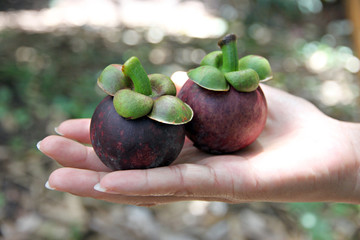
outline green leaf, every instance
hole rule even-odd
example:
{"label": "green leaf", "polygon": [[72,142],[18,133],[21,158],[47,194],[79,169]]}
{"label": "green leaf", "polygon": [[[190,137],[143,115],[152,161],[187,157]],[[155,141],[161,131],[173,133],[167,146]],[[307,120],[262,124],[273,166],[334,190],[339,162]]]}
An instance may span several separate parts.
{"label": "green leaf", "polygon": [[149,77],[152,90],[152,94],[151,97],[158,97],[164,95],[171,95],[175,96],[176,94],[176,88],[174,84],[171,79],[167,76],[162,74],[151,74],[147,76]]}
{"label": "green leaf", "polygon": [[225,77],[228,82],[238,91],[243,92],[251,92],[257,89],[259,85],[259,77],[257,73],[252,69],[248,69],[244,70],[238,71],[233,72],[225,73]]}
{"label": "green leaf", "polygon": [[189,71],[188,73],[188,77],[197,84],[202,87],[209,90],[216,91],[228,91],[230,87],[225,78],[223,73],[218,69],[214,67],[210,66],[201,66],[197,68]]}
{"label": "green leaf", "polygon": [[245,70],[250,68],[251,69],[255,70],[259,76],[261,82],[262,81],[266,81],[272,79],[272,72],[271,67],[267,59],[261,56],[253,55],[249,55],[244,57],[239,60],[239,70]]}
{"label": "green leaf", "polygon": [[215,67],[219,69],[221,68],[223,59],[222,52],[223,51],[213,51],[206,55],[202,60],[200,64],[202,66],[211,66]]}
{"label": "green leaf", "polygon": [[144,116],[148,114],[151,110],[153,106],[153,101],[151,97],[138,93],[128,89],[124,89],[117,92],[114,97],[113,100],[114,107],[118,114],[123,117],[125,118],[132,119],[136,119]]}
{"label": "green leaf", "polygon": [[112,64],[108,66],[107,66],[102,72],[97,81],[98,86],[106,93],[109,95],[114,96],[116,92],[122,89],[129,88],[131,88],[131,80],[125,76],[123,72],[122,71],[122,65],[118,64]]}
{"label": "green leaf", "polygon": [[179,125],[187,123],[191,121],[193,117],[193,112],[191,108],[185,103],[178,98],[174,96],[169,95],[165,95],[160,97],[155,101],[151,112],[148,117],[159,122],[175,125]]}

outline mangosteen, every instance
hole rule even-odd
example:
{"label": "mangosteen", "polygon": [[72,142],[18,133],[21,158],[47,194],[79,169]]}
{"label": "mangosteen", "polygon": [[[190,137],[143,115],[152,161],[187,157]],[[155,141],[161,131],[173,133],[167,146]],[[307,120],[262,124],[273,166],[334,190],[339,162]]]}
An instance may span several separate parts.
{"label": "mangosteen", "polygon": [[260,56],[251,55],[238,59],[236,44],[236,36],[233,34],[228,34],[222,39],[218,43],[222,51],[215,51],[210,53],[203,58],[199,67],[188,72],[189,78],[179,92],[178,97],[188,104],[194,110],[194,117],[191,122],[185,125],[186,135],[193,141],[195,146],[204,151],[215,154],[222,154],[235,152],[249,145],[256,140],[262,131],[265,125],[267,116],[267,105],[266,100],[259,83],[265,81],[272,79],[272,73],[269,62],[264,58]]}
{"label": "mangosteen", "polygon": [[104,164],[112,170],[143,169],[169,165],[177,158],[183,146],[185,138],[184,124],[192,120],[193,110],[185,103],[176,97],[176,89],[169,77],[161,74],[155,74],[147,75],[138,58],[132,57],[123,64],[112,64],[105,68],[98,79],[98,86],[108,94],[98,105],[92,117],[90,127],[90,136],[92,145],[97,155]]}

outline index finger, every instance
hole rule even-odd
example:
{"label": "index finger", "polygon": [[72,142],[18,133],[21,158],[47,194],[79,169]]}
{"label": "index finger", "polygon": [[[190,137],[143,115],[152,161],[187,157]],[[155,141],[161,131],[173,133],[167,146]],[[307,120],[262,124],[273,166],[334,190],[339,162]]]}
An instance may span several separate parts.
{"label": "index finger", "polygon": [[60,135],[80,142],[85,144],[89,144],[91,143],[90,136],[90,123],[91,119],[87,118],[85,119],[73,119],[67,120],[63,122],[57,127],[55,129],[56,132]]}

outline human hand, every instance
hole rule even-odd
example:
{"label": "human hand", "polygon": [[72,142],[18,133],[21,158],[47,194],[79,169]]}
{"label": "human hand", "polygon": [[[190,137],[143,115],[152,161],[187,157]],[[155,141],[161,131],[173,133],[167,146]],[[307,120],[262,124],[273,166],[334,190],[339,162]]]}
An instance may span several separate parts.
{"label": "human hand", "polygon": [[236,153],[227,155],[212,155],[198,151],[187,138],[183,149],[176,161],[171,166],[142,170],[128,170],[111,172],[98,158],[92,148],[82,144],[90,144],[89,133],[90,119],[80,119],[64,121],[57,129],[62,136],[48,136],[37,145],[43,153],[59,162],[63,167],[51,173],[48,183],[51,188],[80,196],[101,199],[111,202],[147,206],[178,201],[193,200],[221,201],[231,203],[258,201],[287,202],[313,201],[360,202],[359,160],[360,152],[355,147],[360,135],[359,124],[341,122],[328,117],[307,101],[271,87],[262,85],[268,104],[268,117],[265,129],[257,140],[248,147]]}

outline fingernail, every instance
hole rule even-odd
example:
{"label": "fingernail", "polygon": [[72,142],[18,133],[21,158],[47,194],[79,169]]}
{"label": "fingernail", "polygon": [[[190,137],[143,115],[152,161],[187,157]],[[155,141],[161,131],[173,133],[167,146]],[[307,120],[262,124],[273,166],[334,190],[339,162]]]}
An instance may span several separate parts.
{"label": "fingernail", "polygon": [[94,190],[101,192],[107,192],[107,190],[105,188],[101,187],[100,183],[96,183],[98,184],[94,185]]}
{"label": "fingernail", "polygon": [[58,128],[59,127],[55,127],[54,130],[58,135],[63,136],[63,133],[60,132]]}
{"label": "fingernail", "polygon": [[100,183],[97,183],[94,187],[93,186],[94,190],[105,193],[116,194],[120,194],[117,192],[115,192],[107,189],[101,186]]}
{"label": "fingernail", "polygon": [[36,145],[37,149],[40,151],[41,151],[40,147],[41,141],[39,141]]}
{"label": "fingernail", "polygon": [[56,190],[56,189],[50,186],[49,182],[48,180],[45,184],[45,187],[49,190]]}

